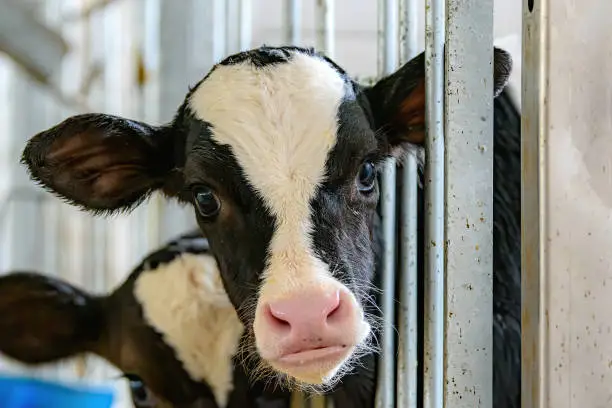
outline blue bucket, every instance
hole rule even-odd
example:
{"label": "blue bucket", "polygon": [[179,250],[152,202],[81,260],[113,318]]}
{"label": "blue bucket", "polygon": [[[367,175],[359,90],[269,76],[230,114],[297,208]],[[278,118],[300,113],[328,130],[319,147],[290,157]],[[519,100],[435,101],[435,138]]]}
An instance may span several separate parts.
{"label": "blue bucket", "polygon": [[113,402],[114,391],[111,387],[76,385],[69,385],[38,379],[22,377],[6,376],[0,375],[0,407],[5,408],[99,408],[110,408]]}

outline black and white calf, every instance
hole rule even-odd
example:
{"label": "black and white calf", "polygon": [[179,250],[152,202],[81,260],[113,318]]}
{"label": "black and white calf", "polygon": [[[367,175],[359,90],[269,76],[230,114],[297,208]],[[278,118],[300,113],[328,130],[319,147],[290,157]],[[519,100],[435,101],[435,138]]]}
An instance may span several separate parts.
{"label": "black and white calf", "polygon": [[[246,330],[245,348],[253,365],[248,367],[250,375],[315,390],[333,390],[336,401],[347,401],[348,406],[371,406],[375,380],[375,359],[372,353],[378,318],[375,305],[380,234],[378,171],[383,160],[392,155],[398,156],[423,143],[425,120],[424,54],[420,55],[370,88],[357,85],[338,65],[311,50],[292,47],[264,47],[230,56],[218,64],[189,92],[173,121],[160,127],[104,114],[77,115],[31,138],[22,155],[33,179],[69,202],[95,213],[126,211],[138,205],[154,190],[193,206],[201,231],[208,239],[227,294]],[[495,145],[494,232],[495,262],[495,346],[495,407],[516,406],[520,385],[519,282],[520,268],[520,190],[519,115],[503,89],[512,68],[508,53],[494,49]],[[193,347],[194,360],[200,344],[184,343]],[[190,299],[176,298],[188,306]]]}
{"label": "black and white calf", "polygon": [[60,279],[35,273],[14,273],[0,277],[0,352],[25,364],[48,363],[87,352],[97,354],[123,371],[130,382],[133,403],[136,408],[288,408],[290,395],[286,392],[267,390],[261,383],[250,383],[243,367],[235,362],[243,327],[223,287],[216,262],[208,252],[208,242],[198,233],[188,235],[149,255],[129,276],[124,283],[109,295],[94,296]]}

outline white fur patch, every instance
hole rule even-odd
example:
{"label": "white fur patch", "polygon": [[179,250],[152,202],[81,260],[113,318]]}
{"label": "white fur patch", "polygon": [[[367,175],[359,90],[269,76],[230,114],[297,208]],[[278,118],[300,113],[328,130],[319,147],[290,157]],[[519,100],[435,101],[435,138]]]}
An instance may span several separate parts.
{"label": "white fur patch", "polygon": [[192,95],[190,105],[197,118],[212,124],[212,139],[216,142],[230,147],[250,184],[256,189],[278,222],[271,241],[269,263],[264,273],[265,283],[260,291],[263,298],[278,297],[301,286],[311,285],[331,276],[327,265],[315,257],[309,232],[311,228],[310,203],[319,184],[324,180],[326,160],[337,139],[337,115],[339,106],[343,99],[352,96],[346,82],[334,68],[322,59],[295,52],[291,61],[261,68],[245,63],[217,67]]}
{"label": "white fur patch", "polygon": [[163,336],[165,342],[174,349],[185,369],[194,380],[206,382],[211,388],[219,405],[223,408],[227,403],[229,394],[233,388],[233,369],[232,358],[236,353],[243,328],[223,286],[216,261],[212,256],[206,255],[183,254],[171,262],[160,266],[154,270],[142,272],[135,283],[134,295],[142,306],[145,320]]}

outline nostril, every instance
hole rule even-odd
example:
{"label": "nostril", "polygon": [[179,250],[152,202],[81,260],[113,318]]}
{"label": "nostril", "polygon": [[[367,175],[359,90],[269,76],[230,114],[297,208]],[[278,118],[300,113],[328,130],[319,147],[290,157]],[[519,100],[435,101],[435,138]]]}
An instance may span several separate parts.
{"label": "nostril", "polygon": [[342,303],[339,292],[336,292],[329,303],[326,312],[325,320],[328,322],[336,320],[340,318],[339,316],[342,308]]}
{"label": "nostril", "polygon": [[265,313],[267,317],[268,323],[278,329],[286,330],[290,329],[291,326],[288,320],[284,317],[284,313],[277,311],[268,304],[265,309]]}
{"label": "nostril", "polygon": [[336,316],[340,313],[339,312],[341,305],[339,301],[334,307],[330,309],[327,315],[327,320],[332,320]]}

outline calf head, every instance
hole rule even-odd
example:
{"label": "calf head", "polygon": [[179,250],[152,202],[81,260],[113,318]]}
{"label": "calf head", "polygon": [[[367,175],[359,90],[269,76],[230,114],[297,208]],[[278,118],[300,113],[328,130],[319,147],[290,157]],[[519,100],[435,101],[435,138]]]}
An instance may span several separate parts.
{"label": "calf head", "polygon": [[[214,408],[226,406],[233,387],[233,360],[243,328],[222,286],[214,258],[205,255],[183,254],[167,262],[151,266],[151,259],[134,271],[122,285],[109,295],[95,296],[77,288],[61,279],[34,273],[15,273],[0,277],[0,352],[23,363],[30,364],[49,363],[83,353],[93,353],[107,360],[121,370],[130,381],[134,405],[138,408],[182,407],[187,408]],[[239,392],[247,392],[246,387]]]}
{"label": "calf head", "polygon": [[[367,310],[374,271],[374,236],[378,197],[377,173],[383,160],[424,142],[425,111],[424,58],[422,54],[371,87],[361,87],[333,62],[311,50],[292,47],[263,47],[231,56],[218,64],[191,90],[171,123],[158,127],[109,115],[95,114],[75,116],[33,137],[24,150],[23,160],[35,180],[70,202],[93,212],[111,212],[132,209],[156,189],[194,207],[200,228],[209,239],[228,294],[250,336],[247,347],[263,371],[305,386],[323,387],[332,385],[361,353],[368,351],[375,319]],[[494,95],[498,94],[506,83],[512,65],[508,53],[494,49]]]}

